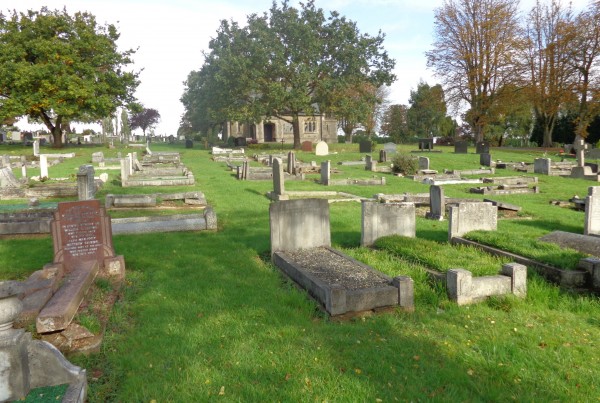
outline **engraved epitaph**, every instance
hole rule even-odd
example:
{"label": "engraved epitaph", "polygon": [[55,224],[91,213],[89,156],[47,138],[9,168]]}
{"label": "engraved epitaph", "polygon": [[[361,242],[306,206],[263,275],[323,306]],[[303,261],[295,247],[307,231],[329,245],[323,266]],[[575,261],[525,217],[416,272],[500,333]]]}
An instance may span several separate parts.
{"label": "engraved epitaph", "polygon": [[115,256],[112,241],[112,235],[110,217],[106,215],[105,209],[100,204],[100,200],[87,200],[85,201],[59,203],[52,226],[52,231],[54,246],[54,263],[63,263],[67,272],[73,269],[76,263],[86,261],[97,261],[100,267],[104,267],[104,259]]}

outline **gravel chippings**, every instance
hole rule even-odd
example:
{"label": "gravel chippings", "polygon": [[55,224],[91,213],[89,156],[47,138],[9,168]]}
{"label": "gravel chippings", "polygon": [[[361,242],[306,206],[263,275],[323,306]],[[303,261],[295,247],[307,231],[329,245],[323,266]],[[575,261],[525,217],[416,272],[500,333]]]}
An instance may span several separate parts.
{"label": "gravel chippings", "polygon": [[389,279],[377,273],[373,270],[369,270],[357,264],[353,261],[342,257],[325,248],[320,247],[318,248],[305,249],[292,252],[285,252],[286,255],[290,257],[292,261],[317,278],[326,283],[331,284],[337,283],[349,290],[353,290],[391,285]]}

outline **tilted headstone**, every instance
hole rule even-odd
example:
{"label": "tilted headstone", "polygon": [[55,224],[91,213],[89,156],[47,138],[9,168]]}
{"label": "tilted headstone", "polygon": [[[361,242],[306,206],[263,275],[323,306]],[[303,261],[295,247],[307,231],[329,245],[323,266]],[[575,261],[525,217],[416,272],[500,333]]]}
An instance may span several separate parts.
{"label": "tilted headstone", "polygon": [[490,152],[490,146],[489,142],[485,141],[481,141],[476,143],[476,153],[479,154],[485,153],[489,154]]}
{"label": "tilted headstone", "polygon": [[600,235],[600,186],[593,186],[588,188],[588,195],[586,198],[585,209],[584,235]]}
{"label": "tilted headstone", "polygon": [[328,145],[327,143],[323,141],[320,141],[316,144],[315,149],[315,155],[320,156],[327,156],[329,153]]}
{"label": "tilted headstone", "polygon": [[21,186],[10,167],[4,167],[0,169],[0,188],[16,188]]}
{"label": "tilted headstone", "polygon": [[454,237],[459,237],[471,231],[480,230],[497,230],[497,207],[487,202],[463,202],[456,206],[450,206],[448,239],[450,240]]}
{"label": "tilted headstone", "polygon": [[430,211],[426,213],[426,218],[437,220],[443,220],[445,213],[445,199],[444,192],[442,187],[437,185],[430,185]]}
{"label": "tilted headstone", "polygon": [[96,191],[96,185],[94,179],[94,167],[91,165],[81,165],[77,174],[78,200],[87,200],[94,199]]}
{"label": "tilted headstone", "polygon": [[370,246],[378,239],[384,236],[393,235],[397,235],[409,237],[415,237],[416,221],[415,207],[414,203],[382,203],[364,200],[362,203],[362,217],[361,246]]}
{"label": "tilted headstone", "polygon": [[430,162],[429,158],[419,156],[418,160],[418,164],[419,170],[429,170],[430,168]]}
{"label": "tilted headstone", "polygon": [[466,141],[456,141],[454,145],[455,149],[454,153],[464,154],[468,153],[468,142]]}
{"label": "tilted headstone", "polygon": [[369,140],[364,140],[359,143],[359,152],[362,153],[370,153],[373,151],[372,148],[372,142]]}
{"label": "tilted headstone", "polygon": [[328,186],[330,182],[331,162],[332,161],[326,160],[328,161],[323,161],[321,164],[321,168],[320,172],[321,176],[321,184]]}

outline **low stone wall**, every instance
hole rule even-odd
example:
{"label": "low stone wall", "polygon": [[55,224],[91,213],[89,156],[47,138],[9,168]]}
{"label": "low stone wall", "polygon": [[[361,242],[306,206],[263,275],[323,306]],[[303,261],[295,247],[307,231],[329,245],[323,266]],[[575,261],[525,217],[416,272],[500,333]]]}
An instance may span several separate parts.
{"label": "low stone wall", "polygon": [[217,229],[217,218],[212,208],[206,208],[203,214],[187,214],[163,216],[121,218],[112,220],[112,234],[134,234],[158,232],[198,231],[205,230],[213,230]]}
{"label": "low stone wall", "polygon": [[36,210],[19,212],[5,213],[0,213],[0,235],[27,234],[31,234],[50,233],[50,223],[53,219],[55,209],[43,209],[41,210]]}

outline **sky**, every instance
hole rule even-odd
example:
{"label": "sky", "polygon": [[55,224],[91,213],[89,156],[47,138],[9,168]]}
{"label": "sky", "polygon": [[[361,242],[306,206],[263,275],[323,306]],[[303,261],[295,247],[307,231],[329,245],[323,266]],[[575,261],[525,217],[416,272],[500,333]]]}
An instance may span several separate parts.
{"label": "sky", "polygon": [[[262,14],[272,6],[271,0],[46,0],[0,0],[0,10],[6,13],[14,9],[18,11],[39,10],[43,4],[50,9],[66,9],[71,15],[77,11],[87,11],[95,15],[99,24],[114,24],[121,35],[118,42],[119,50],[136,49],[133,69],[140,72],[140,83],[135,95],[145,107],[158,110],[162,118],[155,130],[156,135],[176,135],[184,111],[180,98],[184,90],[184,82],[191,71],[199,70],[203,63],[202,51],[208,50],[208,43],[215,34],[221,20],[232,20],[244,25],[247,15],[255,13]],[[343,16],[356,22],[360,32],[375,36],[381,30],[386,36],[383,45],[390,56],[396,60],[395,73],[398,79],[391,87],[389,100],[393,103],[407,104],[410,94],[421,80],[433,85],[437,83],[431,71],[426,68],[425,52],[430,49],[433,42],[434,10],[443,4],[443,0],[316,0],[315,4],[326,11],[337,11]],[[521,0],[521,10],[529,10],[536,0]],[[572,0],[575,10],[583,8],[589,0]],[[37,129],[22,122],[18,125],[23,129]],[[290,4],[298,4],[297,0]]]}

